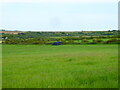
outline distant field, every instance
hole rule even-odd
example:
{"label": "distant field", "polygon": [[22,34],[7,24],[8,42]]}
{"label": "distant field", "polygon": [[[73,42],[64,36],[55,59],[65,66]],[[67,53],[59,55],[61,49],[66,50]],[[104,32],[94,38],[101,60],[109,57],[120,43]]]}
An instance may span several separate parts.
{"label": "distant field", "polygon": [[3,45],[3,58],[3,79],[2,85],[3,83],[3,88],[117,88],[118,86],[118,46],[116,45],[63,45],[59,46],[43,45]]}

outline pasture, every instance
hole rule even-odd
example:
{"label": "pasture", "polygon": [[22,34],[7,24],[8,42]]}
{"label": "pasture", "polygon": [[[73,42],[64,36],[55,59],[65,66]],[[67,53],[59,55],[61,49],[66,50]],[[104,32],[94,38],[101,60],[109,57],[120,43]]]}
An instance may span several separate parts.
{"label": "pasture", "polygon": [[3,61],[2,73],[3,77],[2,78],[2,87],[5,88],[117,88],[118,86],[118,45],[111,44],[107,45],[103,44],[105,45],[63,45],[59,46],[45,45],[3,45],[2,48],[2,63]]}
{"label": "pasture", "polygon": [[2,45],[0,43],[0,89],[2,89]]}

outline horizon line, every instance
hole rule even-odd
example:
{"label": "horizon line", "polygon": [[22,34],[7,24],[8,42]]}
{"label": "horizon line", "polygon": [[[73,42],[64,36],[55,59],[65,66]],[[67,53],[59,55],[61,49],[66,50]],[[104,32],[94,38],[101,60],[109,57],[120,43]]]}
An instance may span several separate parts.
{"label": "horizon line", "polygon": [[118,29],[113,29],[101,30],[21,30],[13,29],[15,30],[5,29],[0,29],[1,32],[2,30],[9,31],[16,31],[29,32],[29,31],[34,32],[75,32],[88,31],[110,31],[108,30],[112,31],[110,30],[116,30]]}

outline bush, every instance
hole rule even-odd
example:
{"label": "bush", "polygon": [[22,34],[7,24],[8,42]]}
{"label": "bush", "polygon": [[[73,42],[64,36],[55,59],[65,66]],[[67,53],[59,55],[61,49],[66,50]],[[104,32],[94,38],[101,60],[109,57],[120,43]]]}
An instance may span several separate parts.
{"label": "bush", "polygon": [[102,39],[97,38],[93,39],[93,43],[92,41],[93,44],[102,43],[104,41],[100,40]]}
{"label": "bush", "polygon": [[112,44],[116,44],[120,43],[120,40],[118,40],[115,38],[111,39],[110,39],[106,41],[107,44],[111,43]]}

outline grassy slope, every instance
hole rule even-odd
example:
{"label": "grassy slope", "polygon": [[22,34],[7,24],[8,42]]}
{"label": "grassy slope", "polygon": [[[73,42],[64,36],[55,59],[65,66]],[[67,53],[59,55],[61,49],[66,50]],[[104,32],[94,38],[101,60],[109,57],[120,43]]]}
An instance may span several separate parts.
{"label": "grassy slope", "polygon": [[118,64],[117,57],[118,59],[117,45],[75,45],[55,46],[51,46],[27,45],[3,45],[3,88],[54,88],[108,88],[117,87],[118,77],[117,79],[118,71],[117,73]]}

